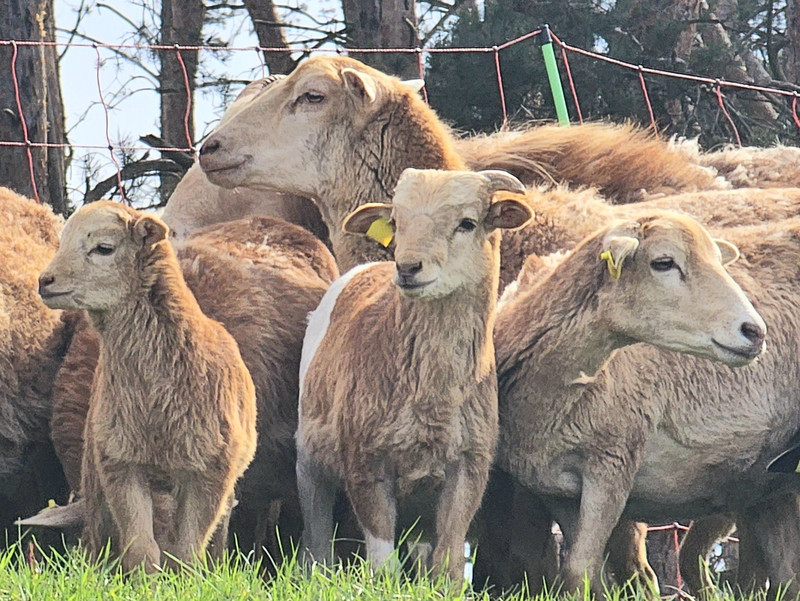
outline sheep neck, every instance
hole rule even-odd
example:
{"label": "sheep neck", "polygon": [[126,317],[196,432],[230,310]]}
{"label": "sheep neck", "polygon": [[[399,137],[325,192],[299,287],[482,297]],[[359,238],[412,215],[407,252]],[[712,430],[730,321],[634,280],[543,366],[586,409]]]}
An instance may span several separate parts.
{"label": "sheep neck", "polygon": [[[493,341],[491,335],[493,329],[498,275],[490,274],[477,290],[460,289],[444,298],[426,300],[409,298],[396,291],[395,327],[404,352],[398,355],[397,372],[400,378],[397,389],[421,392],[410,395],[417,405],[427,407],[437,415],[444,416],[464,403],[463,389],[487,378],[494,380],[495,366]],[[444,396],[428,394],[424,391],[446,391]]]}
{"label": "sheep neck", "polygon": [[546,427],[545,422],[559,419],[584,393],[584,384],[588,384],[616,350],[633,342],[612,330],[602,315],[598,292],[608,277],[605,264],[597,258],[600,251],[600,239],[594,238],[588,243],[580,246],[548,277],[504,306],[498,317],[495,338],[497,354],[501,412],[505,412],[510,421]]}
{"label": "sheep neck", "polygon": [[105,311],[89,311],[89,316],[101,339],[101,358],[112,363],[121,362],[128,367],[144,364],[157,368],[159,364],[167,373],[175,369],[174,362],[179,360],[174,350],[192,345],[198,321],[204,318],[195,298],[188,289],[175,254],[170,244],[165,241],[154,246],[150,254],[140,263],[138,276],[132,279],[130,291],[123,302]]}
{"label": "sheep neck", "polygon": [[414,96],[401,95],[390,100],[354,140],[351,131],[346,134],[349,146],[342,167],[335,172],[332,177],[322,182],[318,195],[320,212],[329,229],[332,246],[341,272],[363,262],[391,260],[393,254],[392,247],[385,248],[373,240],[353,236],[342,231],[342,223],[352,211],[363,204],[379,202],[391,203],[394,188],[402,172],[410,167],[423,169],[466,170],[464,162],[456,153],[451,136],[432,111]]}

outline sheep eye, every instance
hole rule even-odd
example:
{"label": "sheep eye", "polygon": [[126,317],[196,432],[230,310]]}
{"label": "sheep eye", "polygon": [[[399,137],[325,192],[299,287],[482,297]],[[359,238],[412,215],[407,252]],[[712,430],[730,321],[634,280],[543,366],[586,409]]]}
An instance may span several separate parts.
{"label": "sheep eye", "polygon": [[673,259],[669,257],[665,257],[651,261],[650,265],[652,270],[659,272],[664,272],[668,271],[677,267]]}
{"label": "sheep eye", "polygon": [[455,231],[460,232],[470,232],[474,230],[477,226],[476,222],[470,219],[463,219],[459,224]]}
{"label": "sheep eye", "polygon": [[317,92],[307,92],[300,96],[301,97],[297,100],[306,102],[310,104],[319,104],[325,99],[325,95]]}
{"label": "sheep eye", "polygon": [[115,249],[112,245],[102,243],[95,246],[92,250],[92,252],[105,256],[111,255]]}

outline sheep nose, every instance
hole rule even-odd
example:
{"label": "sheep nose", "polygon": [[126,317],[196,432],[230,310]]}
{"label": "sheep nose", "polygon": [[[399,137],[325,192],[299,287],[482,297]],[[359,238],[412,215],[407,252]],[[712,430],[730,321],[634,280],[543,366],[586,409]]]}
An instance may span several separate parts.
{"label": "sheep nose", "polygon": [[55,282],[55,275],[42,274],[39,278],[38,283],[39,291],[41,292],[45,288]]}
{"label": "sheep nose", "polygon": [[414,263],[396,263],[396,269],[399,276],[404,279],[410,279],[422,270],[422,263],[423,262],[419,261]]}
{"label": "sheep nose", "polygon": [[214,153],[222,146],[218,139],[210,139],[205,142],[202,146],[199,152],[200,156],[207,156]]}
{"label": "sheep nose", "polygon": [[757,324],[750,322],[744,322],[740,327],[741,334],[755,346],[759,347],[764,343],[765,334],[762,328]]}

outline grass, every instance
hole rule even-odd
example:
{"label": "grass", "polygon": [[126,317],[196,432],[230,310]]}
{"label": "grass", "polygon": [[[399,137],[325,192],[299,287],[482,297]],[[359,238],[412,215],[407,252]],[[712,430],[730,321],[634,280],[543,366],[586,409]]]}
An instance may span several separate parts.
{"label": "grass", "polygon": [[[114,561],[95,563],[88,561],[80,549],[74,548],[63,554],[51,554],[32,565],[18,547],[0,553],[0,601],[93,601],[98,600],[121,601],[157,600],[170,601],[224,601],[264,600],[273,601],[467,601],[490,601],[494,599],[486,592],[476,592],[442,579],[412,578],[382,573],[374,574],[364,562],[345,568],[334,569],[316,568],[309,574],[303,572],[294,559],[287,560],[274,578],[267,581],[261,578],[258,564],[239,554],[234,554],[226,561],[214,566],[202,565],[187,568],[182,571],[147,575],[142,572],[123,576]],[[647,592],[640,589],[624,592],[617,587],[607,592],[607,601],[651,601]],[[554,601],[556,596],[545,594],[531,596],[523,591],[502,596],[498,601]],[[585,601],[568,595],[559,595],[559,601]],[[743,601],[731,595],[723,595],[719,601]],[[744,601],[757,601],[755,596]]]}

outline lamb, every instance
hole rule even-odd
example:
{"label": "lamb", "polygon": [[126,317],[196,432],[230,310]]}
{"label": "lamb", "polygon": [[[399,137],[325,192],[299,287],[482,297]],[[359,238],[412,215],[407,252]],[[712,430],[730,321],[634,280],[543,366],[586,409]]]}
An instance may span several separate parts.
{"label": "lamb", "polygon": [[65,501],[67,492],[64,477],[49,440],[53,379],[72,336],[75,315],[46,307],[36,292],[37,276],[56,252],[62,222],[49,208],[17,194],[8,188],[0,187],[0,366],[0,504],[0,546],[15,539],[16,529],[9,528],[14,519],[31,511],[50,498]]}
{"label": "lamb", "polygon": [[[757,362],[733,371],[709,361],[643,347],[620,350],[593,378],[581,378],[577,386],[565,389],[563,395],[572,395],[570,418],[562,423],[569,433],[558,434],[559,422],[540,430],[514,433],[501,424],[530,424],[544,407],[514,401],[525,397],[524,386],[534,382],[540,392],[548,380],[513,368],[517,363],[510,346],[502,341],[505,318],[500,313],[496,335],[501,396],[501,422],[500,465],[518,475],[527,486],[554,499],[569,500],[567,504],[550,503],[574,543],[567,566],[571,579],[591,565],[593,571],[599,564],[598,554],[616,515],[651,521],[697,516],[785,504],[786,494],[796,495],[796,479],[766,472],[766,462],[788,446],[800,426],[796,409],[798,333],[797,329],[796,264],[800,255],[800,221],[796,220],[728,231],[741,250],[744,258],[729,268],[749,296],[759,302],[760,311],[774,333],[769,351]],[[759,551],[775,586],[796,579],[797,558],[779,557],[780,553],[761,542]],[[787,512],[774,514],[776,523],[759,536],[759,542],[793,525],[782,517]],[[536,328],[528,332],[533,344],[543,347],[546,339],[536,341]],[[592,510],[606,516],[595,521],[586,518]],[[758,340],[755,329],[747,328],[741,332]],[[615,491],[604,490],[604,482],[614,482]],[[608,443],[618,440],[625,452]],[[538,366],[546,367],[539,354]],[[582,519],[576,523],[578,508]]]}
{"label": "lamb", "polygon": [[492,202],[492,193],[500,189],[523,191],[522,183],[504,172],[453,172],[407,169],[398,181],[393,205],[374,203],[359,208],[344,222],[346,232],[376,235],[372,228],[391,219],[396,224],[395,262],[369,264],[352,269],[333,285],[309,319],[301,363],[297,477],[305,528],[302,542],[315,560],[329,561],[333,524],[333,503],[338,490],[345,489],[364,532],[368,559],[375,565],[385,565],[393,552],[397,527],[408,528],[417,521],[428,537],[435,531],[432,567],[459,580],[463,575],[463,547],[468,526],[484,491],[494,447],[497,423],[496,382],[491,334],[499,272],[499,228],[518,227],[530,218],[529,207],[515,199]]}
{"label": "lamb", "polygon": [[[200,150],[200,164],[211,182],[226,188],[246,187],[266,188],[314,199],[331,234],[332,247],[340,269],[345,270],[360,263],[391,259],[391,251],[372,240],[348,237],[340,230],[346,216],[362,203],[388,200],[400,174],[406,167],[463,170],[468,165],[459,153],[468,154],[469,143],[457,142],[448,130],[412,89],[395,79],[348,57],[319,57],[304,60],[290,75],[274,83],[215,130]],[[628,129],[599,125],[585,128],[553,129],[549,136],[573,136],[569,151],[578,153],[587,141],[578,135],[582,131],[595,135],[607,129],[609,146],[598,152],[615,156],[619,159],[599,183],[609,189],[629,166],[646,166],[646,176],[628,178],[631,194],[639,195],[642,188],[655,191],[700,187],[700,179],[711,186],[715,179],[704,172],[689,185],[680,187],[676,176],[678,159],[663,162],[669,166],[658,176],[653,166],[662,164],[651,155],[660,145],[643,135],[634,137],[641,145],[634,162],[624,149]],[[483,168],[481,160],[494,166],[501,160],[493,150],[477,143],[468,163],[474,169]],[[572,174],[550,173],[554,180],[569,180]],[[591,176],[576,181],[586,184],[599,175],[596,170]],[[580,167],[580,159],[563,161]]]}
{"label": "lamb", "polygon": [[[141,565],[150,573],[162,564],[162,551],[185,563],[203,552],[215,529],[232,504],[235,484],[253,458],[256,444],[256,405],[254,385],[234,340],[221,324],[205,316],[185,283],[176,256],[167,239],[167,227],[156,218],[115,203],[102,202],[80,208],[66,223],[58,252],[39,278],[39,294],[50,308],[85,310],[100,339],[100,352],[87,415],[80,490],[86,500],[87,516],[83,536],[91,553],[97,555],[110,537],[126,571]],[[171,490],[176,502],[174,538],[155,539],[153,524],[153,494]]]}
{"label": "lamb", "polygon": [[[258,407],[258,445],[255,458],[239,483],[237,490],[238,505],[232,515],[231,528],[241,549],[267,549],[275,559],[279,558],[279,545],[271,537],[267,520],[273,502],[283,502],[280,518],[281,534],[287,538],[299,538],[301,527],[295,480],[295,434],[297,417],[298,373],[301,347],[308,313],[316,307],[328,286],[338,275],[333,257],[321,242],[302,228],[274,218],[255,217],[207,227],[193,234],[177,250],[184,277],[205,314],[222,322],[237,342],[243,359],[254,380]],[[83,425],[88,407],[89,389],[97,358],[90,329],[78,333],[58,375],[54,406],[53,439],[74,489],[79,488]],[[83,508],[79,505],[65,513],[40,515],[24,521],[24,525],[64,526],[84,521]],[[219,551],[224,544],[224,532],[220,534]]]}

